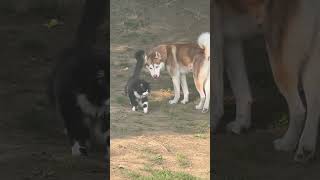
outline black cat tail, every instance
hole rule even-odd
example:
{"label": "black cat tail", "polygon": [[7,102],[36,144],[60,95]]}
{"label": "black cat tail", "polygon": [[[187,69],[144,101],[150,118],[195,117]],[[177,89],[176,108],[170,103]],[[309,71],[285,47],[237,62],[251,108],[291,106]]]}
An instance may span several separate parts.
{"label": "black cat tail", "polygon": [[96,36],[98,28],[104,21],[107,10],[107,5],[108,1],[106,0],[86,0],[85,3],[82,16],[77,32],[75,39],[75,45],[74,45],[78,50],[82,50],[91,49],[96,42],[97,38]]}
{"label": "black cat tail", "polygon": [[141,50],[140,50],[135,53],[135,57],[137,61],[137,63],[134,71],[133,78],[138,78],[141,71],[144,65],[144,61],[145,61],[144,57],[145,55],[145,51]]}

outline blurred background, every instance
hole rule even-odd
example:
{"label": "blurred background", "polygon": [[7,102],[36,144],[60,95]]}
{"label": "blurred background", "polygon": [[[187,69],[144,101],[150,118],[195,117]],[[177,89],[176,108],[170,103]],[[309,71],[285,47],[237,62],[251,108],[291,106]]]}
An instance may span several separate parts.
{"label": "blurred background", "polygon": [[[83,158],[75,158],[71,157],[71,151],[67,138],[63,132],[63,122],[58,121],[48,101],[46,93],[47,83],[47,79],[59,54],[65,47],[69,47],[73,40],[81,15],[83,1],[77,0],[2,0],[0,3],[0,60],[1,62],[0,69],[0,173],[1,179],[22,179],[26,180],[47,179],[103,179],[103,154],[99,152],[93,153],[87,159]],[[99,31],[99,43],[107,43],[106,29],[103,26]]]}

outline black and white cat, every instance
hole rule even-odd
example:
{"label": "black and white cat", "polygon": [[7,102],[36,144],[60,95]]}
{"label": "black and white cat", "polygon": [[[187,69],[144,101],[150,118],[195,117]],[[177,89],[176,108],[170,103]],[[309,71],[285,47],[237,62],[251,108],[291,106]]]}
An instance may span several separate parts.
{"label": "black and white cat", "polygon": [[[109,67],[108,66],[109,52],[106,48],[98,49],[93,48],[96,40],[96,32],[99,25],[104,20],[104,16],[106,9],[106,2],[102,0],[87,0],[85,6],[84,13],[76,36],[75,43],[71,48],[64,50],[52,73],[49,81],[48,94],[50,99],[53,104],[58,115],[64,122],[66,132],[69,138],[72,149],[72,155],[87,155],[87,150],[90,144],[101,144],[109,146],[109,96],[109,89],[107,79]],[[105,157],[110,157],[107,153]]]}
{"label": "black and white cat", "polygon": [[130,100],[130,104],[132,105],[132,111],[137,111],[139,106],[143,108],[143,113],[148,113],[148,105],[149,107],[148,100],[148,96],[150,92],[150,87],[149,83],[139,78],[139,75],[144,65],[144,60],[145,52],[142,50],[140,50],[135,53],[135,57],[137,61],[137,63],[132,77],[128,80],[125,91],[128,95]]}

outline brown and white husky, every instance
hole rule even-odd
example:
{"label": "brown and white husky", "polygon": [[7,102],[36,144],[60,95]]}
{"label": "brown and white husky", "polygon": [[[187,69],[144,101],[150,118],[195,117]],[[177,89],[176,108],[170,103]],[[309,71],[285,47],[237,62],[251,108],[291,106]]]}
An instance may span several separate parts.
{"label": "brown and white husky", "polygon": [[180,87],[181,85],[184,96],[183,100],[180,102],[185,105],[189,100],[189,92],[186,77],[186,73],[193,72],[194,81],[197,89],[200,95],[200,103],[196,107],[196,109],[202,109],[202,112],[207,112],[209,108],[210,96],[210,33],[202,33],[198,38],[198,43],[182,43],[162,44],[155,47],[150,50],[146,53],[145,60],[145,65],[148,70],[153,78],[159,78],[161,69],[165,67],[172,79],[173,84],[174,88],[174,98],[168,102],[171,104],[175,104],[179,101],[180,97]]}

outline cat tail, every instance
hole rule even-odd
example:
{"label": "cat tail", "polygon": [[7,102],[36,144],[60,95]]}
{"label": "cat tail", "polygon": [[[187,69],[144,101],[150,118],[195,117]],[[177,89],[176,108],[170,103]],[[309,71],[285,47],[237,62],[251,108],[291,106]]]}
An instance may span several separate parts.
{"label": "cat tail", "polygon": [[91,49],[96,42],[97,39],[96,34],[97,36],[97,31],[99,27],[104,21],[108,10],[107,5],[108,1],[106,0],[86,0],[84,6],[82,16],[77,31],[74,42],[74,46],[78,49],[80,53],[83,51],[88,51],[86,50]]}
{"label": "cat tail", "polygon": [[133,78],[138,78],[141,71],[144,65],[145,59],[145,52],[142,50],[140,50],[135,53],[135,57],[137,61],[137,63],[135,67],[134,73],[133,74]]}

